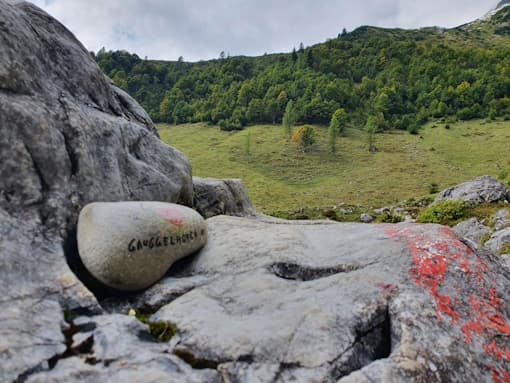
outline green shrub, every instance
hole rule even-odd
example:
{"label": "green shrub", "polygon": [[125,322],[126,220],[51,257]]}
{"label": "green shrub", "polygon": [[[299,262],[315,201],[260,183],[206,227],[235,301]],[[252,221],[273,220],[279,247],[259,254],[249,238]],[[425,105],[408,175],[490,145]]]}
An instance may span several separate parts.
{"label": "green shrub", "polygon": [[296,143],[300,145],[303,151],[305,151],[312,146],[315,142],[315,133],[314,128],[308,125],[305,125],[295,130],[291,138],[291,142]]}
{"label": "green shrub", "polygon": [[505,243],[507,244],[502,245],[504,246],[499,250],[499,255],[508,254],[510,254],[510,242]]}
{"label": "green shrub", "polygon": [[451,225],[463,217],[467,206],[465,202],[461,200],[448,200],[446,201],[440,201],[421,211],[417,217],[417,221],[421,223],[434,223],[446,225]]}
{"label": "green shrub", "polygon": [[385,212],[379,217],[377,221],[379,222],[388,223],[398,223],[403,221],[403,219],[401,216],[392,214],[389,212]]}
{"label": "green shrub", "polygon": [[240,120],[232,118],[229,119],[219,120],[218,125],[219,125],[221,130],[228,131],[241,130],[243,129],[243,125],[242,125]]}
{"label": "green shrub", "polygon": [[430,194],[434,194],[439,192],[439,185],[436,183],[434,182],[429,185],[429,192]]}

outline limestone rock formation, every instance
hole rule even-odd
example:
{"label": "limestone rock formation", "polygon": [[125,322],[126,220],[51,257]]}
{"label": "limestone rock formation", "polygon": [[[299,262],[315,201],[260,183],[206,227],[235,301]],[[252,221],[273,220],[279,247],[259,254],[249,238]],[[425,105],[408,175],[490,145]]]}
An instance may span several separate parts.
{"label": "limestone rock formation", "polygon": [[207,242],[207,228],[204,220],[196,211],[181,205],[158,202],[145,201],[136,202],[91,203],[85,206],[80,213],[77,234],[78,247],[80,258],[87,269],[96,279],[108,286],[121,291],[134,291],[146,288],[158,281],[166,272],[172,264],[182,258],[195,252]]}
{"label": "limestone rock formation", "polygon": [[194,195],[194,208],[206,218],[209,218],[218,215],[247,216],[253,216],[257,214],[249,198],[245,187],[241,180],[237,179],[217,179],[193,177]]}
{"label": "limestone rock formation", "polygon": [[510,227],[494,232],[484,246],[492,252],[496,254],[500,253],[504,246],[510,243]]}
{"label": "limestone rock formation", "polygon": [[488,227],[482,224],[475,218],[470,218],[469,220],[461,222],[452,228],[460,238],[465,238],[473,242],[474,244],[479,245],[482,239],[487,235],[491,233],[491,229]]}
{"label": "limestone rock formation", "polygon": [[330,222],[295,222],[254,220],[222,216],[208,219],[210,241],[194,259],[181,266],[170,279],[189,280],[189,290],[178,297],[165,294],[163,286],[172,287],[171,281],[160,283],[157,293],[152,289],[141,295],[151,299],[152,309],[157,311],[150,320],[174,323],[178,330],[171,342],[173,352],[192,363],[214,367],[228,381],[253,382],[307,382],[311,381],[342,382],[405,382],[416,381],[439,382],[491,381],[492,377],[502,377],[508,372],[509,362],[498,357],[500,351],[509,352],[510,315],[507,304],[510,282],[502,273],[499,263],[487,255],[476,253],[457,238],[451,229],[435,225],[398,224],[392,225],[341,224]]}
{"label": "limestone rock formation", "polygon": [[501,230],[505,228],[510,227],[510,209],[502,209],[498,211],[497,211],[495,215],[494,216],[494,226],[495,230]]}
{"label": "limestone rock formation", "polygon": [[446,200],[452,200],[459,199],[471,203],[496,202],[502,202],[507,201],[507,193],[505,185],[490,176],[485,175],[449,188],[443,191],[435,198],[435,202]]}
{"label": "limestone rock formation", "polygon": [[181,153],[161,142],[149,117],[128,95],[115,87],[102,73],[87,51],[65,27],[31,3],[0,1],[0,297],[0,382],[21,381],[31,372],[48,365],[48,360],[66,350],[65,340],[61,330],[65,327],[64,311],[70,309],[94,312],[101,310],[96,300],[70,270],[65,257],[74,270],[79,269],[73,242],[78,213],[86,203],[94,201],[137,200],[155,200],[192,205],[192,182],[190,165]]}

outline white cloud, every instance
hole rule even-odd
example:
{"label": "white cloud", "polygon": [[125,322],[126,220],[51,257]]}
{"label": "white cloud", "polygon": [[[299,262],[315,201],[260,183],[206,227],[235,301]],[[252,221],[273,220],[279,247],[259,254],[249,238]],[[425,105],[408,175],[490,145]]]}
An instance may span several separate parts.
{"label": "white cloud", "polygon": [[187,60],[192,61],[217,57],[222,50],[233,55],[258,55],[263,53],[289,51],[301,41],[307,46],[335,36],[344,28],[351,30],[361,25],[410,28],[434,25],[451,27],[479,18],[496,5],[497,0],[492,4],[478,0],[430,0],[426,1],[406,0],[360,0],[356,1],[328,0],[132,0],[35,0],[34,3],[44,9],[65,24],[84,44],[88,49],[96,51],[102,47],[113,50],[122,49],[155,59],[176,59],[181,55]]}

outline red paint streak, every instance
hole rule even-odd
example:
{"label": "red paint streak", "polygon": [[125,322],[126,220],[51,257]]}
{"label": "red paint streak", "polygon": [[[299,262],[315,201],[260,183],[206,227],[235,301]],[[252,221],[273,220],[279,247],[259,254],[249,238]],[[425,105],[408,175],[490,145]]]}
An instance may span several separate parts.
{"label": "red paint streak", "polygon": [[175,226],[180,227],[184,225],[184,217],[181,212],[177,209],[172,207],[167,207],[158,210],[158,214],[166,221],[171,224]]}
{"label": "red paint streak", "polygon": [[506,371],[499,370],[493,369],[492,372],[492,377],[494,382],[497,383],[510,383],[510,374]]}
{"label": "red paint streak", "polygon": [[[434,300],[437,319],[443,321],[447,320],[454,326],[458,326],[464,335],[464,342],[469,343],[475,342],[482,345],[488,360],[492,360],[501,366],[510,363],[510,350],[508,338],[510,334],[510,324],[506,322],[501,310],[504,303],[498,295],[496,289],[492,286],[496,281],[487,275],[490,267],[468,247],[457,239],[452,230],[446,227],[430,226],[425,229],[421,226],[403,226],[389,225],[384,227],[384,232],[389,238],[405,242],[411,252],[412,265],[408,273],[414,283],[423,288]],[[510,383],[509,371],[492,365],[486,365],[492,373],[492,378],[495,383]],[[455,274],[455,278],[450,277]]]}

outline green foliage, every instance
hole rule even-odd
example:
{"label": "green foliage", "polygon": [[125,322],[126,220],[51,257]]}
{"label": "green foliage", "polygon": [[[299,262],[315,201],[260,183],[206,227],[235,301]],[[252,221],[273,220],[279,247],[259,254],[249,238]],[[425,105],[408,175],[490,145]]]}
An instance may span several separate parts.
{"label": "green foliage", "polygon": [[465,202],[461,200],[448,200],[437,202],[420,212],[417,217],[417,222],[424,223],[434,223],[446,225],[454,225],[459,219],[463,218],[465,212],[467,208],[467,206]]}
{"label": "green foliage", "polygon": [[377,130],[377,120],[375,117],[371,116],[367,119],[364,130],[365,134],[367,147],[369,152],[375,152],[377,149],[375,145],[375,134]]}
{"label": "green foliage", "polygon": [[244,129],[239,119],[231,118],[227,119],[223,119],[218,122],[218,126],[219,125],[221,130],[228,131],[240,130]]}
{"label": "green foliage", "polygon": [[246,135],[245,139],[245,143],[244,147],[245,155],[249,156],[251,153],[251,132],[248,132]]}
{"label": "green foliage", "polygon": [[510,242],[507,242],[501,247],[498,253],[500,254],[498,255],[509,254],[510,254]]}
{"label": "green foliage", "polygon": [[429,184],[429,193],[431,194],[435,194],[439,192],[439,185],[437,183],[433,182]]}
{"label": "green foliage", "polygon": [[291,141],[298,144],[302,149],[305,153],[315,142],[315,131],[313,127],[308,125],[297,128],[292,136]]}
{"label": "green foliage", "polygon": [[403,219],[401,216],[397,215],[391,214],[391,212],[385,212],[379,217],[377,217],[377,222],[390,223],[398,223],[403,221]]}
{"label": "green foliage", "polygon": [[[328,148],[328,133],[325,127],[315,126],[315,143],[312,150],[305,154],[288,143],[281,126],[265,125],[247,126],[243,132],[226,132],[203,123],[180,125],[157,125],[162,139],[186,154],[192,165],[194,175],[205,177],[224,178],[242,178],[257,209],[267,214],[295,210],[302,207],[318,208],[317,217],[326,209],[343,202],[349,205],[361,204],[366,207],[392,206],[411,197],[425,196],[414,201],[415,208],[422,208],[432,202],[429,185],[436,182],[441,188],[460,183],[485,173],[496,177],[500,171],[494,164],[504,165],[503,159],[508,159],[508,138],[510,122],[497,121],[480,125],[480,121],[455,123],[450,130],[435,128],[430,124],[419,130],[422,138],[399,131],[377,134],[377,143],[378,152],[374,154],[367,151],[364,134],[349,125],[337,145],[340,156],[330,156]],[[250,156],[244,154],[246,133],[251,133]]]}
{"label": "green foliage", "polygon": [[283,116],[282,124],[284,128],[285,133],[288,138],[290,138],[292,134],[292,130],[297,120],[297,112],[295,109],[293,100],[289,100],[286,106],[284,115]]}
{"label": "green foliage", "polygon": [[148,322],[150,334],[158,341],[163,342],[167,342],[174,336],[177,331],[176,326],[169,322]]}
{"label": "green foliage", "polygon": [[339,108],[332,115],[328,130],[329,140],[328,140],[330,152],[336,153],[336,140],[337,136],[343,132],[345,128],[345,126],[347,119],[347,114],[344,108]]}
{"label": "green foliage", "polygon": [[488,20],[452,29],[425,28],[418,30],[385,29],[372,27],[362,27],[350,33],[342,33],[340,37],[307,48],[303,46],[286,54],[274,54],[257,57],[229,57],[223,53],[221,59],[191,63],[181,60],[169,62],[145,60],[123,51],[109,52],[102,50],[95,57],[101,68],[119,86],[138,100],[156,122],[206,122],[217,124],[220,120],[237,119],[242,125],[280,122],[290,99],[299,113],[295,123],[328,124],[334,112],[342,107],[359,126],[371,116],[376,117],[376,131],[380,132],[394,127],[414,133],[431,118],[458,118],[463,120],[477,118],[494,118],[510,116],[510,47],[508,31],[508,6]]}

